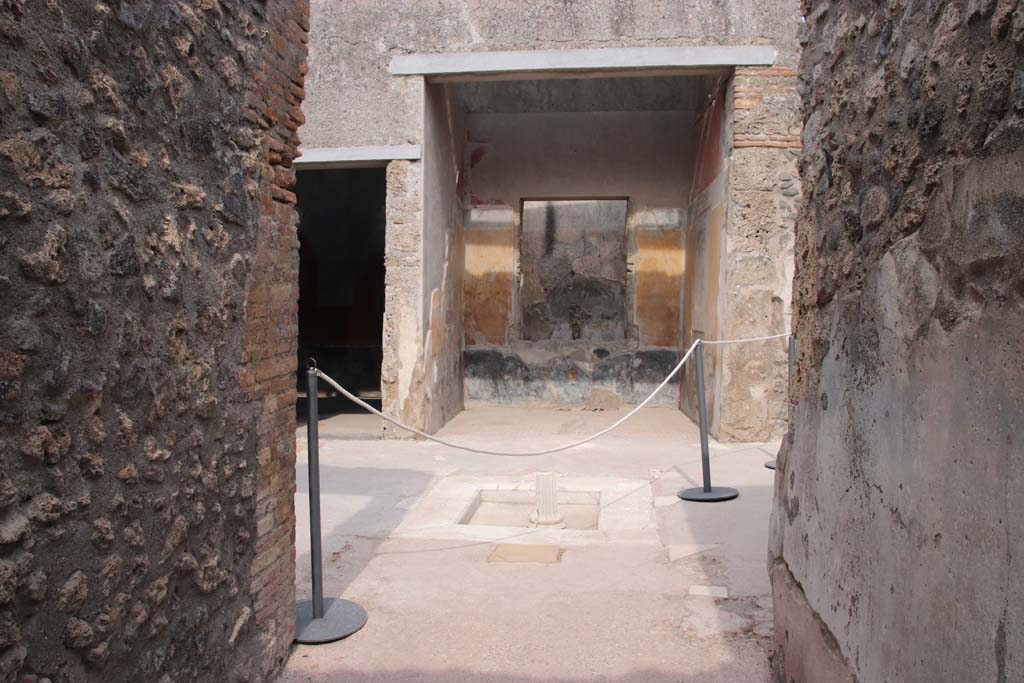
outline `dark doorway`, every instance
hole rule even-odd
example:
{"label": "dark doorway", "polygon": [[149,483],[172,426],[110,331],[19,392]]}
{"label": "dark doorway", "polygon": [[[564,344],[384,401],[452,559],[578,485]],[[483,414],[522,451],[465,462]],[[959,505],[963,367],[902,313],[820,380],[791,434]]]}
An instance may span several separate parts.
{"label": "dark doorway", "polygon": [[[315,358],[319,367],[352,392],[379,408],[384,304],[384,269],[386,180],[384,168],[307,170],[297,172],[297,203],[300,220],[298,230],[300,245],[298,320],[299,375],[298,380],[300,414],[305,408],[307,358]],[[361,410],[343,398],[327,394],[330,389],[320,382],[321,413]]]}

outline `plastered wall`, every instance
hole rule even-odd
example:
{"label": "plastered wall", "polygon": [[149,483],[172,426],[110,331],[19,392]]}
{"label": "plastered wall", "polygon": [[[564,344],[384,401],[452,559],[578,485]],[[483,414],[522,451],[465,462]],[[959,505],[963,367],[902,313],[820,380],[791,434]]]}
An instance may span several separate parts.
{"label": "plastered wall", "polygon": [[311,147],[328,147],[414,143],[421,142],[419,78],[412,77],[392,78],[387,71],[391,55],[413,53],[690,45],[773,45],[779,52],[779,63],[791,67],[796,63],[799,47],[794,37],[800,20],[797,0],[772,0],[756,3],[745,0],[655,0],[591,0],[572,2],[433,0],[426,2],[383,0],[376,2],[340,3],[335,0],[313,0],[311,14],[309,93],[304,106],[308,121],[304,129],[304,144]]}
{"label": "plastered wall", "polygon": [[[444,85],[429,85],[424,87],[424,140],[422,161],[395,161],[388,164],[386,213],[384,359],[382,366],[382,402],[385,410],[418,429],[435,431],[462,408],[462,306],[464,270],[461,197],[458,190],[464,128],[461,110],[454,106]],[[385,425],[385,436],[408,436],[405,432]]]}
{"label": "plastered wall", "polygon": [[523,201],[519,245],[520,282],[519,293],[522,337],[529,341],[555,340],[615,341],[625,339],[626,303],[626,223],[627,201],[621,199],[549,201]]}
{"label": "plastered wall", "polygon": [[[482,257],[494,260],[498,272],[515,270],[513,247],[522,198],[628,198],[626,253],[622,257],[634,270],[629,285],[631,292],[639,283],[655,291],[643,297],[631,297],[628,324],[638,326],[627,335],[649,345],[673,346],[677,331],[665,329],[665,308],[649,306],[660,287],[678,292],[681,285],[681,248],[684,225],[685,190],[689,183],[693,144],[690,134],[694,120],[691,112],[625,112],[561,113],[535,114],[481,114],[468,116],[470,141],[467,147],[466,186],[473,218],[468,230],[479,229],[501,241],[508,251],[499,257],[493,248]],[[506,322],[491,322],[493,331],[516,324],[518,317],[510,304]],[[476,330],[467,329],[467,343],[474,344]],[[467,260],[467,267],[486,274],[487,270]],[[484,336],[487,343],[500,343],[501,337]],[[642,300],[648,305],[638,310],[634,307]],[[468,281],[467,290],[473,290],[476,282]],[[474,316],[476,311],[467,305],[467,314]]]}
{"label": "plastered wall", "polygon": [[[424,191],[421,164],[429,163],[424,107],[428,100],[421,77],[392,77],[387,70],[394,54],[478,51],[693,45],[772,45],[778,52],[779,78],[791,78],[799,47],[795,35],[801,19],[796,0],[701,2],[614,2],[607,0],[567,3],[512,2],[480,3],[457,0],[411,3],[398,0],[353,5],[320,0],[313,2],[304,142],[311,148],[414,143],[425,145],[423,162],[393,162],[389,215],[390,245],[385,341],[384,392],[412,411],[417,358],[423,358],[427,324],[432,291],[423,286],[411,263],[422,258],[423,205],[413,196]],[[516,207],[521,196],[551,197],[551,183],[542,183],[519,195],[519,186],[548,174],[522,174],[506,180],[494,154],[483,149],[489,137],[457,137],[469,143],[456,185],[464,202],[465,286],[463,290],[467,349],[479,349],[504,377],[522,377],[523,368],[541,363],[551,378],[600,376],[617,385],[611,402],[645,396],[649,380],[660,381],[679,355],[683,301],[670,293],[681,289],[676,265],[685,261],[680,231],[688,220],[689,177],[659,164],[664,172],[619,195],[669,194],[682,198],[671,202],[637,200],[629,215],[627,299],[631,301],[625,349],[597,347],[554,361],[550,354],[519,361],[500,350],[518,339],[516,286],[519,265],[504,255],[516,246]],[[790,245],[777,235],[791,218],[782,195],[793,190],[792,155],[748,165],[758,173],[769,173],[771,188],[759,187],[742,202],[729,203],[725,227],[745,225],[725,247],[735,282],[786,273],[784,265],[753,269],[750,264],[788,258]],[[722,352],[720,375],[733,383],[732,392],[722,392],[720,413],[738,427],[718,430],[721,438],[742,439],[775,437],[782,431],[785,352],[781,346],[753,353]],[[763,73],[743,72],[744,88],[736,91],[735,125],[746,146],[776,150],[799,145],[792,125],[779,126],[778,114],[798,107],[792,85],[768,81]],[[745,283],[736,294],[736,315],[722,320],[722,331],[743,335],[751,329],[784,330],[783,314],[759,318],[763,310],[778,311],[777,301],[788,301],[788,284],[773,281],[751,297]],[[552,102],[590,103],[584,110],[605,120],[604,133],[651,151],[650,158],[659,159],[664,145],[645,146],[634,127],[615,129],[614,118],[638,112],[608,112],[591,94]],[[619,356],[622,369],[637,361],[645,368],[643,381],[624,387],[615,369],[599,362],[619,352],[647,350],[642,357]],[[548,111],[531,122],[540,137],[573,134],[561,111]],[[466,128],[513,130],[515,123],[501,124],[503,99],[495,109],[470,113]],[[683,131],[692,146],[694,113],[660,140],[670,146]],[[470,176],[487,176],[515,192],[479,192],[487,186],[469,183]],[[588,169],[587,184],[572,191],[573,196],[594,196],[593,169]],[[492,368],[483,374],[490,392],[501,391]],[[576,389],[550,400],[578,403],[582,394]],[[534,85],[518,84],[524,96],[535,94]],[[651,110],[649,124],[671,112]],[[540,150],[524,136],[524,153]],[[573,183],[572,174],[560,174],[558,182]],[[666,401],[674,406],[680,399],[668,391]],[[476,378],[466,365],[467,387]],[[534,162],[544,168],[545,153]]]}
{"label": "plastered wall", "polygon": [[791,384],[791,425],[777,464],[770,553],[776,624],[776,675],[778,681],[1024,681],[1024,462],[1022,458],[1024,286],[1020,264],[1024,258],[1024,13],[1019,2],[806,3],[801,72],[805,119],[801,168],[806,203],[797,223],[793,308],[798,352],[796,375]]}
{"label": "plastered wall", "polygon": [[[688,229],[685,236],[685,282],[682,296],[683,306],[681,349],[684,353],[697,338],[708,339],[721,339],[721,318],[724,314],[723,290],[725,273],[723,268],[728,210],[728,164],[731,140],[726,102],[726,80],[722,78],[713,81],[706,101],[695,126],[696,152],[688,203]],[[703,347],[707,412],[711,432],[719,435],[719,400],[721,393],[720,353],[715,346]],[[681,397],[681,408],[692,417],[697,418],[697,388],[693,365],[688,363],[683,372],[685,390]]]}

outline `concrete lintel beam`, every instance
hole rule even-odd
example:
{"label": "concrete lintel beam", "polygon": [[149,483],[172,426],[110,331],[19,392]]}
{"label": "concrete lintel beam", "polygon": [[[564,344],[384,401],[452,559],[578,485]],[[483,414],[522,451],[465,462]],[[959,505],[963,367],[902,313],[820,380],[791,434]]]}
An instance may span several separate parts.
{"label": "concrete lintel beam", "polygon": [[297,170],[306,170],[340,168],[352,168],[382,166],[393,160],[417,160],[421,158],[421,145],[385,145],[383,146],[369,146],[301,149],[301,156],[294,161]]}
{"label": "concrete lintel beam", "polygon": [[672,73],[713,70],[741,66],[773,66],[777,52],[771,46],[695,46],[691,47],[623,48],[420,54],[394,56],[389,64],[392,75],[418,75],[441,80],[453,80],[474,77],[479,80],[499,79],[514,74],[530,77],[556,77],[560,74],[607,76],[609,72],[635,72]]}

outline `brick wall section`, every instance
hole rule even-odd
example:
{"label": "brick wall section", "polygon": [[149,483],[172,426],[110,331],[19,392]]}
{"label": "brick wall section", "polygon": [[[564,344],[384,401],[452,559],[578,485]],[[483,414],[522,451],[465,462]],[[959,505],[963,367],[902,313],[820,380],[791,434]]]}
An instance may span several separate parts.
{"label": "brick wall section", "polygon": [[292,639],[293,582],[294,392],[296,248],[291,163],[295,153],[305,54],[306,3],[289,0],[59,3],[11,0],[0,3],[0,681],[259,681],[275,674]]}
{"label": "brick wall section", "polygon": [[305,61],[308,27],[308,1],[285,0],[267,5],[268,40],[262,52],[262,68],[246,95],[246,118],[263,130],[263,164],[259,181],[260,202],[256,244],[245,307],[245,333],[241,386],[259,404],[256,434],[256,534],[249,589],[252,597],[255,623],[263,643],[259,672],[264,676],[277,673],[286,658],[295,632],[295,419],[297,347],[298,251],[294,162],[299,144],[297,130],[304,121],[300,108],[304,94]]}
{"label": "brick wall section", "polygon": [[[788,331],[793,265],[793,228],[800,199],[797,169],[801,128],[795,72],[783,66],[763,68],[737,68],[730,86],[730,123],[732,131],[732,156],[729,169],[730,201],[725,263],[726,302],[721,329],[722,338],[743,338],[776,334]],[[732,441],[760,441],[779,438],[785,430],[787,415],[787,354],[784,340],[715,348],[722,369],[717,438]]]}

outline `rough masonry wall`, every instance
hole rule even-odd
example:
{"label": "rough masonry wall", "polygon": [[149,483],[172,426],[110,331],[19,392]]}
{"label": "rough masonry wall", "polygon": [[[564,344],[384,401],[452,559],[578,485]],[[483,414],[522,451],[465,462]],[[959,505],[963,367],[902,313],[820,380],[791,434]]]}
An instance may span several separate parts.
{"label": "rough masonry wall", "polygon": [[1024,7],[1014,1],[920,2],[894,0],[882,6],[875,2],[808,3],[801,76],[806,119],[801,167],[807,201],[798,221],[794,306],[798,355],[790,430],[779,458],[770,555],[776,618],[776,668],[779,681],[1020,681],[1024,675],[1024,473],[1020,428],[1024,421],[1024,275]]}
{"label": "rough masonry wall", "polygon": [[[740,339],[788,332],[793,264],[793,225],[799,200],[796,161],[800,145],[800,123],[794,71],[784,65],[768,68],[737,68],[729,79],[720,79],[710,88],[709,99],[699,121],[695,172],[689,200],[690,225],[686,239],[686,285],[684,291],[682,349],[688,349],[694,339]],[[715,438],[725,441],[764,441],[778,438],[785,429],[787,361],[786,340],[704,347],[705,377],[710,429]],[[696,417],[696,385],[692,367],[686,368],[682,407],[689,415]]]}
{"label": "rough masonry wall", "polygon": [[[436,431],[462,409],[462,309],[464,268],[461,199],[458,183],[465,134],[460,110],[453,106],[445,86],[424,87],[424,149],[422,161],[392,161],[387,168],[385,274],[385,303],[382,376],[382,402],[384,411],[421,430]],[[409,436],[404,431],[385,425],[385,436]]]}
{"label": "rough masonry wall", "polygon": [[[422,392],[414,389],[414,382],[422,386],[422,355],[423,351],[422,298],[422,163],[409,161],[393,161],[387,165],[386,183],[385,278],[385,310],[383,324],[381,383],[382,411],[418,428],[425,423],[425,408],[420,401]],[[385,424],[384,434],[400,436],[404,434]]]}
{"label": "rough masonry wall", "polygon": [[[730,120],[732,147],[728,168],[729,196],[726,245],[723,264],[724,276],[721,338],[734,339],[773,335],[788,332],[794,257],[794,225],[800,200],[796,162],[799,154],[801,125],[795,72],[792,64],[782,63],[772,68],[737,68],[727,94],[727,110]],[[779,438],[785,431],[787,415],[786,389],[788,366],[787,341],[783,340],[724,346],[715,350],[721,369],[717,438],[729,441],[764,441]]]}
{"label": "rough masonry wall", "polygon": [[32,3],[17,1],[0,3],[0,498],[0,680],[121,681],[263,680],[274,673],[288,652],[293,631],[293,559],[295,291],[296,260],[290,165],[298,143],[306,14],[304,2]]}

